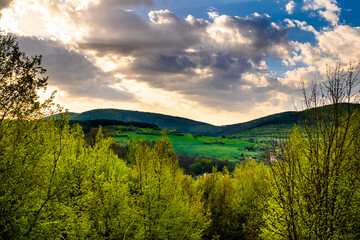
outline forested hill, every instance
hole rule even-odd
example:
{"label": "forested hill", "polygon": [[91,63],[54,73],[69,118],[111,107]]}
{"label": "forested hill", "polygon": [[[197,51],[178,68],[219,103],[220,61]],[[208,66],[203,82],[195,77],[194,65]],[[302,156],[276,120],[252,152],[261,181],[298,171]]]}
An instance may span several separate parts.
{"label": "forested hill", "polygon": [[126,122],[140,122],[153,124],[158,126],[161,128],[172,129],[176,129],[184,133],[202,134],[211,135],[218,135],[220,130],[217,126],[184,118],[154,113],[135,111],[126,110],[110,109],[96,109],[77,114],[72,112],[70,115],[70,120],[76,120],[80,121],[100,119],[109,119],[121,121]]}
{"label": "forested hill", "polygon": [[[92,110],[81,113],[69,113],[70,116],[70,120],[84,121],[88,120],[107,119],[116,120],[126,122],[140,122],[152,124],[159,126],[161,128],[172,129],[176,129],[184,133],[201,134],[211,136],[232,135],[254,129],[270,126],[279,126],[280,130],[285,127],[294,125],[299,123],[305,112],[303,111],[291,111],[274,114],[246,122],[242,123],[222,126],[216,126],[206,123],[184,118],[154,113],[136,111],[112,109],[95,109],[97,110]],[[360,109],[360,105],[353,105]],[[331,109],[328,105],[324,109]]]}
{"label": "forested hill", "polygon": [[[301,124],[301,121],[310,116],[312,111],[306,110],[302,111],[291,111],[274,114],[246,122],[237,124],[223,126],[220,132],[224,135],[235,135],[247,132],[253,129],[252,134],[257,131],[260,132],[272,131],[276,130],[274,133],[288,129],[292,128],[296,124]],[[360,104],[350,104],[342,103],[340,109],[345,113],[348,107],[357,108],[360,112]],[[322,112],[328,114],[332,111],[333,107],[332,105],[322,106],[320,110],[316,110],[317,113]]]}
{"label": "forested hill", "polygon": [[152,124],[159,126],[161,128],[172,129],[176,129],[184,133],[201,134],[210,136],[233,135],[247,130],[269,125],[288,124],[293,124],[299,121],[298,112],[287,112],[271,115],[243,123],[221,126],[217,126],[189,119],[161,114],[126,110],[110,109],[95,109],[97,110],[92,110],[81,113],[69,113],[70,120],[79,121],[84,121],[102,119],[108,119],[126,122],[140,122]]}
{"label": "forested hill", "polygon": [[271,115],[242,123],[223,126],[221,133],[225,135],[231,135],[240,133],[245,131],[262,127],[271,126],[278,126],[291,125],[298,124],[300,120],[302,113],[303,112],[289,111],[288,112],[284,112]]}

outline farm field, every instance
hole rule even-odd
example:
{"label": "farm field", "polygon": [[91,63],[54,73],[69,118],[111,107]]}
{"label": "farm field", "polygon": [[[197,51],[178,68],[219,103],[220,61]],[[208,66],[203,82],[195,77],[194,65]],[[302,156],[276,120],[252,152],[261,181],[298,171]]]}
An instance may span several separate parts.
{"label": "farm field", "polygon": [[290,133],[294,126],[294,124],[279,124],[275,125],[267,125],[249,129],[235,134],[231,135],[231,138],[242,139],[256,139],[258,142],[267,141],[274,139],[278,139],[279,137],[283,137],[288,133]]}
{"label": "farm field", "polygon": [[[174,150],[177,154],[198,155],[222,160],[226,159],[233,162],[238,161],[245,156],[259,156],[261,153],[260,149],[262,145],[243,140],[231,139],[215,137],[200,136],[189,134],[168,134],[168,137],[173,145]],[[160,134],[155,134],[131,132],[127,132],[122,135],[113,137],[117,142],[122,143],[138,140],[157,141],[163,136]]]}

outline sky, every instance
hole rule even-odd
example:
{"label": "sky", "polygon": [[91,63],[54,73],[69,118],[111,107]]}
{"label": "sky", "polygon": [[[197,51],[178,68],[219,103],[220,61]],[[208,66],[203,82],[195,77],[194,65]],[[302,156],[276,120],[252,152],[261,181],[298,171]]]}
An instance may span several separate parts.
{"label": "sky", "polygon": [[43,66],[49,79],[48,92],[40,93],[44,99],[52,91],[57,90],[55,101],[71,112],[80,112],[100,108],[111,108],[153,112],[188,118],[217,125],[223,125],[243,122],[279,112],[301,109],[302,81],[307,89],[313,81],[320,82],[325,80],[327,66],[332,67],[339,63],[346,64],[352,61],[360,62],[360,1],[345,0],[166,0],[0,0],[0,30],[16,36],[21,49],[30,56],[43,55]]}

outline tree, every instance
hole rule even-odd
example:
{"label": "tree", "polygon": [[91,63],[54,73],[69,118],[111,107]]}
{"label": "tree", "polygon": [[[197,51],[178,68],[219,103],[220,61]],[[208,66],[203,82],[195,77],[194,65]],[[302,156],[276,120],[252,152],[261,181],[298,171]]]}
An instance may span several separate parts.
{"label": "tree", "polygon": [[320,85],[312,84],[311,95],[307,94],[304,87],[304,100],[306,108],[301,125],[295,128],[285,140],[280,143],[278,148],[274,147],[273,151],[277,156],[278,162],[270,162],[271,172],[269,179],[271,188],[270,198],[265,216],[267,225],[263,230],[263,237],[267,239],[358,239],[360,235],[359,221],[360,201],[360,147],[360,120],[359,105],[354,103],[359,100],[359,92],[356,88],[359,83],[359,65],[350,64],[345,71],[339,64],[334,68],[328,68],[327,81]]}
{"label": "tree", "polygon": [[[21,52],[15,38],[9,35],[4,35],[0,34],[0,176],[1,180],[0,201],[1,208],[0,226],[0,235],[4,238],[11,238],[17,236],[10,234],[15,234],[18,229],[19,236],[25,236],[33,226],[33,220],[29,218],[29,213],[36,208],[35,205],[39,191],[35,190],[34,187],[41,183],[42,176],[40,170],[43,166],[40,159],[46,151],[45,144],[46,140],[42,120],[38,119],[47,110],[51,107],[54,94],[47,100],[41,103],[37,91],[46,89],[48,77],[38,77],[46,72],[41,66],[41,56],[37,56],[29,58],[25,53]],[[20,226],[25,226],[30,228],[20,228]],[[32,121],[29,119],[37,119]]]}
{"label": "tree", "polygon": [[173,151],[171,141],[164,135],[153,147],[141,142],[133,143],[130,147],[129,162],[133,163],[133,180],[131,184],[131,190],[135,205],[135,210],[138,214],[138,220],[134,223],[136,227],[136,235],[132,238],[137,239],[201,239],[202,233],[207,223],[207,219],[204,213],[203,206],[198,195],[196,193],[193,184],[193,179],[189,176],[184,175],[181,169],[179,169],[177,160]]}
{"label": "tree", "polygon": [[262,216],[264,207],[266,204],[268,194],[266,176],[268,172],[268,168],[262,163],[257,163],[254,161],[249,160],[237,165],[234,171],[231,175],[225,166],[223,172],[218,172],[214,166],[212,173],[199,176],[196,182],[197,190],[201,196],[201,200],[211,219],[210,223],[204,232],[204,239],[260,239],[260,227],[264,225]]}
{"label": "tree", "polygon": [[14,37],[0,35],[0,42],[0,150],[0,239],[81,239],[90,237],[104,239],[117,239],[121,236],[125,237],[133,221],[129,201],[128,178],[132,170],[111,151],[112,139],[103,138],[100,129],[92,146],[85,144],[83,132],[79,126],[69,127],[67,114],[61,115],[59,120],[52,119],[42,120],[43,116],[48,113],[52,103],[53,96],[41,104],[37,91],[46,89],[48,77],[38,77],[46,71],[40,66],[42,57],[36,56],[30,59],[19,48]]}
{"label": "tree", "polygon": [[261,228],[265,223],[262,215],[264,211],[269,194],[269,184],[267,180],[269,169],[263,162],[256,162],[253,160],[247,160],[237,165],[233,173],[234,177],[233,182],[235,193],[234,199],[235,197],[236,214],[240,217],[236,218],[241,221],[243,239],[261,239]]}
{"label": "tree", "polygon": [[132,197],[128,186],[131,174],[131,170],[124,161],[118,158],[111,150],[113,138],[104,138],[100,129],[93,146],[86,144],[83,133],[80,126],[74,125],[71,129],[68,123],[68,116],[64,115],[58,120],[53,119],[38,121],[23,121],[24,126],[36,124],[36,128],[27,127],[19,132],[18,125],[12,125],[1,142],[4,146],[0,159],[0,239],[60,239],[64,238],[75,239],[84,239],[90,236],[95,239],[116,239],[128,237],[132,238],[134,232],[132,228],[137,215],[133,210]]}
{"label": "tree", "polygon": [[51,104],[53,99],[53,94],[49,99],[42,103],[39,100],[38,90],[45,90],[48,83],[48,77],[38,77],[47,71],[41,66],[42,56],[35,56],[30,58],[23,52],[21,52],[15,38],[10,35],[0,35],[0,115],[0,123],[5,119],[27,119],[37,117],[42,110],[47,110]]}

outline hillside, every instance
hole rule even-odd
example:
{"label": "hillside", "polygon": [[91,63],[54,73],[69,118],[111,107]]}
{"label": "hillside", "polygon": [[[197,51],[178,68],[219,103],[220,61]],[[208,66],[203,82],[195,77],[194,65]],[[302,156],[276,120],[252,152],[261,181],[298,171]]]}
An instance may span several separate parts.
{"label": "hillside", "polygon": [[[265,132],[279,131],[290,128],[295,124],[299,124],[302,117],[306,116],[306,111],[291,111],[274,114],[246,122],[242,123],[222,126],[216,126],[206,123],[184,118],[161,114],[145,112],[113,109],[95,109],[97,110],[92,110],[81,113],[70,113],[70,120],[81,121],[104,119],[108,119],[126,122],[133,122],[153,124],[159,126],[160,128],[173,129],[179,130],[183,133],[200,134],[210,136],[219,136],[223,135],[230,136],[242,134],[248,137],[255,134],[258,132],[266,133]],[[325,106],[323,111],[331,111],[331,106]],[[360,104],[355,105],[350,105],[360,108]]]}
{"label": "hillside", "polygon": [[126,110],[110,109],[96,109],[77,114],[72,114],[70,117],[71,120],[76,120],[80,121],[102,119],[108,119],[117,120],[125,122],[140,122],[153,124],[158,126],[161,128],[172,129],[176,129],[184,133],[202,134],[211,135],[218,135],[219,128],[210,124],[205,123],[192,120],[184,118],[171,116],[162,114],[143,112]]}
{"label": "hillside", "polygon": [[276,126],[293,125],[297,123],[299,123],[300,120],[301,112],[288,111],[290,112],[285,112],[271,115],[253,120],[246,122],[237,124],[229,125],[224,126],[221,132],[222,134],[227,135],[232,135],[244,132],[253,129],[261,128],[269,126],[272,126],[276,128]]}

